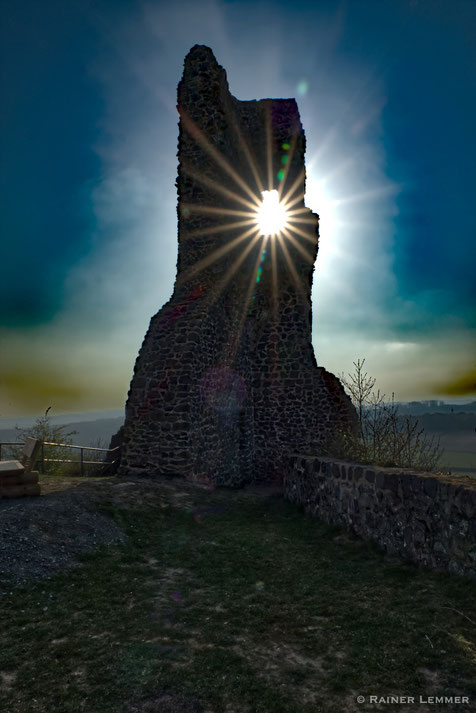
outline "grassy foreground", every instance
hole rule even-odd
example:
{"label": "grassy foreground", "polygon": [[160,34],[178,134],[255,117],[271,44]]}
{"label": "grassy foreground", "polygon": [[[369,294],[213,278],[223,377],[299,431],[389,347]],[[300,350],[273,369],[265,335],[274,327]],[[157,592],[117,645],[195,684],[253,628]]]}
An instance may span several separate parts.
{"label": "grassy foreground", "polygon": [[[0,710],[10,713],[137,713],[300,713],[391,710],[406,711],[471,711],[476,704],[476,583],[427,571],[388,558],[370,544],[353,539],[342,530],[322,524],[282,500],[242,491],[209,490],[189,484],[114,485],[102,483],[106,495],[102,506],[129,534],[129,543],[85,557],[83,566],[26,589],[14,589],[0,601]],[[369,704],[369,695],[393,695],[415,696],[416,703],[390,706]],[[418,701],[436,695],[469,696],[469,703],[438,705]],[[360,695],[367,699],[360,705],[355,699]]]}

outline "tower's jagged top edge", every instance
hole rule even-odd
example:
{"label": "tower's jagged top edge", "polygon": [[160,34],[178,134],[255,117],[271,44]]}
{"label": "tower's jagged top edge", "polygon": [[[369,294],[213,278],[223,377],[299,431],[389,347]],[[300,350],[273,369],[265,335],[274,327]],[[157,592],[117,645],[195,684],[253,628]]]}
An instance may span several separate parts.
{"label": "tower's jagged top edge", "polygon": [[[189,51],[186,56],[184,62],[184,70],[182,80],[183,81],[190,70],[193,70],[195,65],[201,62],[206,62],[210,64],[210,68],[216,69],[221,74],[222,72],[226,81],[227,79],[227,73],[224,67],[219,64],[212,49],[206,45],[199,44],[195,44]],[[295,105],[297,115],[299,116],[299,111],[296,99],[292,97],[285,98],[263,97],[259,99],[248,99],[242,100],[237,98],[230,93],[236,101],[238,101],[243,104],[249,104],[253,102],[273,102],[273,104],[281,104],[283,105],[291,103]],[[229,92],[228,82],[226,82],[228,90]]]}

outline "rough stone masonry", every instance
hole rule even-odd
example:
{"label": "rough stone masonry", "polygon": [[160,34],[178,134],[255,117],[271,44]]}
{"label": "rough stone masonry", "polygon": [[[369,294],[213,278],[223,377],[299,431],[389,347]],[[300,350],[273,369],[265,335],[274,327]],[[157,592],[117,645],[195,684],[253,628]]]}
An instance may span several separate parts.
{"label": "rough stone masonry", "polygon": [[[305,139],[295,99],[236,100],[229,92],[226,74],[208,47],[196,45],[188,52],[178,90],[179,130],[178,153],[178,251],[177,274],[173,295],[151,321],[136,362],[127,401],[120,472],[153,476],[158,474],[205,478],[215,484],[239,486],[248,482],[281,480],[291,452],[319,454],[339,427],[352,421],[353,409],[337,377],[317,366],[311,342],[311,285],[318,243],[318,217],[304,206],[305,173],[304,168]],[[281,190],[281,201],[287,204],[290,229],[276,237],[259,233],[255,215],[262,198],[262,190]]]}

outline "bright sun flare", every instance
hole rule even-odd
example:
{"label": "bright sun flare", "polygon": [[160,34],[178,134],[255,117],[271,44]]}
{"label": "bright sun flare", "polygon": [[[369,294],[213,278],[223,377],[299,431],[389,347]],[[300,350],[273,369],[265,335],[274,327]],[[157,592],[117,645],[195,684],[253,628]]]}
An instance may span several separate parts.
{"label": "bright sun flare", "polygon": [[286,210],[283,204],[279,202],[279,195],[277,190],[262,191],[263,201],[257,212],[257,224],[261,235],[267,236],[278,234],[282,229],[286,227],[288,218]]}

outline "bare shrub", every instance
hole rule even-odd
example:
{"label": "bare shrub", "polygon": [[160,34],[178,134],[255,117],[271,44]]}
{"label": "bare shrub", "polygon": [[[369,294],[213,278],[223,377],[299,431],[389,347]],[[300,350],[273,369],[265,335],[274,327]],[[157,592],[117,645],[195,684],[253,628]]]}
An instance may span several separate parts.
{"label": "bare shrub", "polygon": [[392,392],[391,402],[385,401],[385,396],[376,386],[376,379],[368,375],[364,369],[365,359],[358,359],[354,364],[354,372],[339,375],[340,380],[348,393],[356,409],[358,420],[358,429],[356,433],[345,431],[338,433],[331,447],[331,455],[371,464],[415,469],[427,471],[436,471],[443,452],[438,438],[425,434],[424,429],[419,427],[418,419],[408,415],[400,415]]}
{"label": "bare shrub", "polygon": [[[16,426],[19,441],[23,441],[28,437],[32,437],[40,440],[45,443],[63,444],[67,446],[72,444],[72,436],[76,434],[76,431],[66,431],[67,426],[52,425],[49,414],[51,407],[48,407],[43,416],[37,418],[34,425],[28,428],[23,428]],[[70,463],[52,462],[50,461],[67,460],[71,460],[71,449],[65,447],[50,445],[44,445],[42,451],[42,456],[44,459],[43,468],[45,473],[59,475],[69,475],[72,471],[75,465]],[[20,459],[22,452],[22,447],[16,447],[16,451],[12,449],[12,457]]]}

